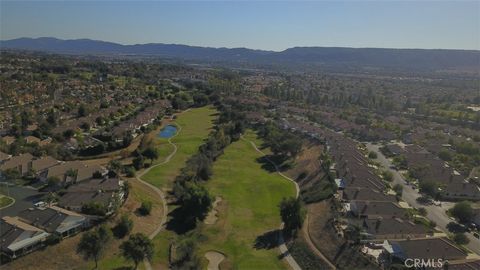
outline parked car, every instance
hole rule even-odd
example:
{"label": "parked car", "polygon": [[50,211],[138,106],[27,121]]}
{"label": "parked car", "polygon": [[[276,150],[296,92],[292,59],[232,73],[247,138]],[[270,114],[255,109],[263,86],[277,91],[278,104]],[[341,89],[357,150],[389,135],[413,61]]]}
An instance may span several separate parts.
{"label": "parked car", "polygon": [[43,207],[47,206],[47,203],[42,201],[40,201],[36,203],[33,205],[36,207]]}

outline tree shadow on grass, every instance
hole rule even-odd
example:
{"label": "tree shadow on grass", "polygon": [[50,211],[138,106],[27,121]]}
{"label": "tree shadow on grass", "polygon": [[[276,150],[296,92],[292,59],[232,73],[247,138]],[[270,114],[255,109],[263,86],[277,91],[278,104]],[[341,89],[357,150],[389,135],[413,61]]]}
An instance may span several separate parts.
{"label": "tree shadow on grass", "polygon": [[[275,164],[279,165],[278,166],[279,171],[284,171],[290,169],[291,165],[289,162],[286,162],[285,157],[278,155],[266,155],[256,159],[257,162],[261,164],[262,169],[272,173],[277,171],[274,165]],[[273,162],[274,164],[271,163]]]}
{"label": "tree shadow on grass", "polygon": [[194,219],[190,219],[186,218],[186,213],[180,206],[169,213],[168,215],[170,218],[166,225],[166,229],[172,231],[173,231],[178,234],[183,234],[194,229],[196,226],[196,220]]}
{"label": "tree shadow on grass", "polygon": [[279,237],[280,230],[276,229],[278,230],[275,230],[269,231],[259,236],[255,239],[254,245],[253,245],[255,249],[272,249],[278,247]]}

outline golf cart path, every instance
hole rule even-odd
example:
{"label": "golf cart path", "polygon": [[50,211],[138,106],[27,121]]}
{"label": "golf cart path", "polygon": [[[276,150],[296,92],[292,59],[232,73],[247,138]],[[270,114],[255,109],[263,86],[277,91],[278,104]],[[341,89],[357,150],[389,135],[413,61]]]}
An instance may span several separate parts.
{"label": "golf cart path", "polygon": [[[292,269],[296,270],[300,270],[301,268],[289,252],[284,240],[283,235],[281,231],[284,225],[283,222],[280,226],[279,247],[281,254],[285,254],[284,257]],[[296,198],[298,198],[300,190],[297,182],[291,178],[280,172],[279,167],[272,160],[267,157],[266,153],[259,149],[253,141],[248,140],[241,136],[241,139],[244,141],[249,142],[256,151],[264,155],[267,161],[269,161],[274,167],[277,173],[284,178],[290,182],[294,183],[296,190]],[[313,249],[315,254],[316,254],[329,265],[332,269],[336,269],[336,267],[322,254],[320,250],[318,250],[315,245],[313,245],[307,231],[306,235],[306,239],[309,246]],[[308,222],[308,216],[306,221]]]}
{"label": "golf cart path", "polygon": [[[149,235],[149,239],[153,239],[157,235],[163,230],[167,220],[168,211],[167,202],[165,197],[165,193],[160,189],[149,183],[141,179],[142,176],[149,172],[153,168],[167,164],[173,157],[177,152],[178,148],[176,144],[170,141],[175,137],[181,132],[182,128],[177,122],[173,122],[178,128],[178,129],[174,136],[170,137],[167,141],[174,148],[172,152],[166,157],[164,161],[148,168],[136,175],[136,180],[152,189],[157,195],[161,198],[163,207],[163,212],[161,222],[159,226]],[[148,260],[144,260],[145,270],[152,270],[151,264]],[[185,112],[190,111],[189,110],[183,111]]]}

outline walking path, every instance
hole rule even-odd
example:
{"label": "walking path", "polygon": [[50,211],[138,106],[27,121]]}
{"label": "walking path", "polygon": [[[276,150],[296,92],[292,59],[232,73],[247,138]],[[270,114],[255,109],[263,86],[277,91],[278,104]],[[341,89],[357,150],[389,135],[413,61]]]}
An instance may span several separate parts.
{"label": "walking path", "polygon": [[[149,239],[152,239],[162,231],[167,221],[168,209],[165,194],[162,190],[147,182],[142,180],[141,177],[147,173],[153,168],[167,164],[173,157],[177,152],[177,145],[170,141],[179,134],[182,129],[182,127],[177,123],[174,124],[178,127],[178,129],[175,135],[171,137],[167,140],[169,144],[173,146],[174,150],[166,157],[164,161],[148,168],[136,175],[136,180],[147,186],[156,192],[159,197],[161,198],[163,206],[163,214],[161,222],[159,226],[149,235]],[[151,264],[148,260],[144,260],[145,270],[152,270]]]}
{"label": "walking path", "polygon": [[313,242],[310,237],[308,214],[307,214],[305,222],[306,223],[304,227],[303,228],[304,233],[306,242],[314,253],[322,259],[329,265],[331,269],[336,269],[336,266],[322,253],[320,251]]}
{"label": "walking path", "polygon": [[[280,226],[279,241],[279,249],[281,253],[284,257],[285,259],[292,269],[297,270],[301,270],[301,268],[290,253],[289,252],[284,240],[283,234],[281,233],[284,225],[283,222]],[[244,141],[249,142],[256,151],[262,154],[266,157],[266,160],[270,162],[274,167],[277,173],[284,178],[293,183],[294,183],[296,190],[296,199],[297,197],[298,199],[300,190],[299,189],[298,183],[291,178],[287,176],[281,172],[280,171],[277,165],[272,160],[267,157],[265,153],[258,148],[254,142],[246,139],[242,136],[241,139]]]}

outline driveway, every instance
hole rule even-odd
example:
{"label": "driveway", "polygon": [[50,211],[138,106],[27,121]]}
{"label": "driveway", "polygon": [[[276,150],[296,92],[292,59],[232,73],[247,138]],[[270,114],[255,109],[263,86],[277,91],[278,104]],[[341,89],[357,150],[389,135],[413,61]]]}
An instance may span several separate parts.
{"label": "driveway", "polygon": [[[403,186],[403,190],[402,199],[406,202],[411,206],[416,208],[423,207],[427,210],[427,219],[434,221],[439,229],[448,234],[448,230],[446,227],[448,223],[452,222],[449,216],[445,213],[445,209],[440,206],[419,204],[416,200],[420,195],[417,190],[414,190],[411,186],[406,184],[404,177],[396,170],[389,168],[392,164],[381,152],[379,149],[380,146],[369,143],[366,143],[367,148],[369,151],[373,151],[377,153],[377,157],[376,161],[380,163],[384,168],[392,172],[393,176],[393,184],[399,184]],[[466,233],[466,234],[470,241],[467,247],[478,255],[480,255],[480,239],[475,238],[472,233]]]}
{"label": "driveway", "polygon": [[6,216],[17,216],[19,212],[34,206],[32,205],[39,201],[45,195],[39,192],[35,189],[23,186],[11,186],[7,188],[2,188],[5,194],[15,199],[15,203],[7,208],[0,210],[0,218]]}

